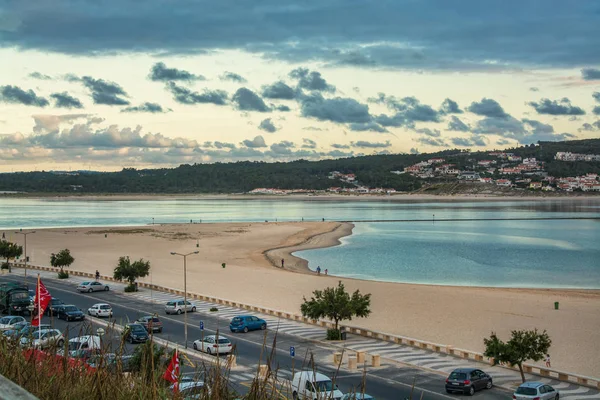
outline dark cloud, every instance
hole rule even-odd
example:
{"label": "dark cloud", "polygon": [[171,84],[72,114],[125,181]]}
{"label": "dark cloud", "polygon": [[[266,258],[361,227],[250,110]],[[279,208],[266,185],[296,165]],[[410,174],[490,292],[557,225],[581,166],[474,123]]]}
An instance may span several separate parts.
{"label": "dark cloud", "polygon": [[351,142],[352,147],[363,148],[386,148],[391,147],[391,143],[390,141],[382,142],[375,142],[361,141],[357,141],[355,142]]}
{"label": "dark cloud", "polygon": [[218,105],[223,105],[227,104],[228,96],[227,92],[220,90],[214,90],[204,89],[203,93],[196,92],[182,86],[178,86],[175,82],[167,82],[166,87],[172,94],[175,101],[182,104],[192,105],[193,104],[201,104],[210,103]]}
{"label": "dark cloud", "polygon": [[272,144],[270,147],[271,152],[272,152],[278,155],[288,155],[292,154],[292,150],[291,149],[295,148],[295,144],[293,142],[287,141],[280,141],[282,142]]}
{"label": "dark cloud", "polygon": [[83,76],[80,80],[86,88],[87,88],[91,91],[94,104],[113,105],[130,105],[129,101],[119,96],[127,97],[128,95],[120,85],[114,82],[106,81],[102,79],[96,79],[89,76]]}
{"label": "dark cloud", "polygon": [[260,136],[256,136],[253,140],[245,140],[241,143],[245,146],[249,148],[262,148],[267,147],[267,146],[263,137],[259,135]]}
{"label": "dark cloud", "polygon": [[502,136],[505,135],[525,135],[526,132],[522,122],[511,116],[507,116],[502,118],[490,117],[477,121],[474,128],[472,129],[474,133],[481,134],[494,134]]}
{"label": "dark cloud", "polygon": [[467,132],[471,129],[469,125],[466,124],[456,116],[451,116],[451,120],[449,121],[447,129],[451,131],[454,131]]}
{"label": "dark cloud", "polygon": [[129,113],[134,112],[158,113],[162,113],[166,112],[160,104],[155,103],[145,102],[138,106],[124,108],[121,112]]}
{"label": "dark cloud", "polygon": [[556,100],[552,101],[546,98],[541,99],[539,102],[529,102],[528,104],[534,108],[538,114],[561,115],[583,115],[586,113],[582,108],[572,105],[569,99],[565,97],[558,101]]}
{"label": "dark cloud", "polygon": [[500,139],[496,141],[496,144],[501,145],[507,145],[513,143],[509,140],[505,139]]}
{"label": "dark cloud", "polygon": [[75,74],[71,73],[67,73],[62,76],[62,79],[66,81],[67,82],[73,83],[77,82],[81,82],[81,78]]}
{"label": "dark cloud", "polygon": [[529,90],[533,92],[538,92],[539,90],[539,88],[535,87],[530,87]]}
{"label": "dark cloud", "polygon": [[446,98],[443,102],[440,108],[440,112],[444,113],[445,114],[456,114],[463,113],[463,112],[458,105],[458,103],[448,98]]}
{"label": "dark cloud", "polygon": [[430,106],[422,103],[414,97],[397,98],[394,96],[389,96],[383,93],[379,93],[377,97],[366,100],[371,103],[381,104],[385,105],[396,113],[390,116],[382,114],[373,119],[382,126],[391,126],[396,127],[405,126],[410,128],[414,128],[414,122],[439,122],[441,113],[437,111]]}
{"label": "dark cloud", "polygon": [[335,149],[350,149],[350,146],[345,144],[331,144],[331,147]]}
{"label": "dark cloud", "polygon": [[586,131],[599,131],[600,129],[600,120],[598,120],[591,124],[589,123],[584,123],[578,130],[579,132]]}
{"label": "dark cloud", "polygon": [[307,138],[303,138],[303,143],[302,148],[305,149],[314,149],[317,147],[317,143],[316,142],[312,140]]}
{"label": "dark cloud", "polygon": [[152,66],[150,73],[148,78],[153,81],[185,81],[189,82],[193,81],[204,80],[206,79],[203,75],[196,75],[184,70],[182,70],[175,68],[169,68],[162,62],[158,62]]}
{"label": "dark cloud", "polygon": [[335,92],[336,89],[335,86],[328,84],[324,78],[322,78],[321,73],[316,71],[311,71],[305,68],[298,68],[291,71],[289,75],[292,79],[296,79],[298,82],[298,87],[307,90],[312,91],[316,91]]}
{"label": "dark cloud", "polygon": [[277,131],[278,130],[277,128],[272,122],[271,118],[267,118],[267,119],[262,120],[260,124],[259,125],[259,129],[272,133]]}
{"label": "dark cloud", "polygon": [[61,93],[53,93],[49,96],[55,100],[55,107],[60,108],[75,108],[80,109],[84,107],[80,100],[70,95],[66,91]]}
{"label": "dark cloud", "polygon": [[225,81],[230,81],[238,83],[245,83],[248,81],[240,75],[232,72],[226,71],[220,76],[220,80]]}
{"label": "dark cloud", "polygon": [[444,140],[440,138],[424,137],[419,137],[419,138],[415,140],[417,142],[421,144],[426,145],[437,147],[449,147],[449,146]]}
{"label": "dark cloud", "polygon": [[272,108],[277,111],[285,112],[289,112],[292,110],[286,105],[271,105]]}
{"label": "dark cloud", "polygon": [[487,146],[488,141],[484,137],[478,136],[473,136],[468,138],[464,138],[456,137],[450,138],[450,140],[454,145],[464,147],[483,146]]}
{"label": "dark cloud", "polygon": [[600,102],[600,92],[594,92],[592,95],[593,98],[598,102]]}
{"label": "dark cloud", "polygon": [[439,137],[441,136],[441,132],[439,130],[435,129],[426,128],[422,128],[420,129],[415,129],[415,131],[416,133],[431,137]]}
{"label": "dark cloud", "polygon": [[409,152],[411,153],[409,154],[420,154],[420,151],[416,148],[411,148]]}
{"label": "dark cloud", "polygon": [[382,133],[388,132],[388,130],[384,127],[375,122],[371,121],[372,122],[362,123],[353,123],[349,125],[349,129],[353,131],[370,131]]}
{"label": "dark cloud", "polygon": [[279,81],[269,85],[263,86],[262,91],[262,96],[266,98],[273,99],[286,99],[288,100],[295,99],[299,92],[288,85],[282,81]]}
{"label": "dark cloud", "polygon": [[600,80],[600,69],[592,68],[585,68],[581,70],[583,80]]}
{"label": "dark cloud", "polygon": [[472,102],[470,106],[466,109],[475,114],[487,117],[496,118],[504,118],[508,117],[508,115],[499,103],[492,99],[484,98],[479,102]]}
{"label": "dark cloud", "polygon": [[251,90],[244,87],[237,90],[233,97],[233,102],[237,104],[237,109],[244,111],[251,111],[266,112],[270,111],[269,107],[265,104],[261,97]]}
{"label": "dark cloud", "polygon": [[371,121],[371,117],[368,106],[360,103],[354,99],[337,97],[329,99],[325,99],[319,94],[313,94],[302,99],[301,106],[301,112],[302,116],[315,118],[319,120],[329,121],[337,123],[367,123]]}
{"label": "dark cloud", "polygon": [[37,72],[33,72],[28,75],[31,78],[41,80],[50,80],[54,79],[50,76],[36,71]]}
{"label": "dark cloud", "polygon": [[17,86],[9,85],[4,86],[0,86],[0,102],[16,104],[21,104],[29,106],[46,107],[49,103],[47,99],[39,96],[31,89],[26,91]]}
{"label": "dark cloud", "polygon": [[313,131],[322,131],[327,130],[329,129],[324,129],[319,127],[310,126],[308,127],[301,128],[304,130]]}
{"label": "dark cloud", "polygon": [[509,139],[517,140],[521,144],[528,144],[535,143],[539,141],[558,141],[575,137],[571,134],[567,133],[555,134],[554,129],[551,125],[542,123],[540,121],[529,119],[524,119],[520,121],[511,116],[503,118],[486,118],[477,122],[472,131],[477,134],[494,134]]}
{"label": "dark cloud", "polygon": [[228,148],[229,149],[235,149],[237,146],[233,143],[216,141],[214,143],[214,147],[218,149]]}
{"label": "dark cloud", "polygon": [[597,106],[593,108],[593,111],[592,109],[593,114],[598,115],[600,115],[600,106]]}

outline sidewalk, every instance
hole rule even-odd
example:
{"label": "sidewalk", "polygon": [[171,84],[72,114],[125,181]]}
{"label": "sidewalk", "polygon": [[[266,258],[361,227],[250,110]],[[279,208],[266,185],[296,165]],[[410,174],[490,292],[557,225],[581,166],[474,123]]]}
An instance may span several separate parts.
{"label": "sidewalk", "polygon": [[[467,367],[478,368],[490,374],[493,378],[495,386],[512,391],[522,382],[518,371],[473,360],[456,357],[450,355],[398,344],[371,338],[350,334],[345,342],[328,342],[322,339],[326,337],[326,329],[296,321],[276,318],[270,315],[253,312],[253,314],[267,321],[268,329],[337,347],[346,351],[363,351],[369,355],[380,354],[382,361],[395,362],[416,367],[446,376],[455,368]],[[600,399],[600,391],[587,387],[568,382],[563,382],[530,374],[525,374],[527,380],[544,382],[559,390],[561,399]],[[109,286],[115,295],[137,299],[155,304],[163,304],[171,300],[181,299],[181,297],[173,294],[145,289],[132,293],[124,293],[125,284],[114,282],[110,282]],[[247,310],[204,301],[194,301],[197,307],[197,311],[203,313],[210,313],[210,308],[215,307],[219,310],[216,316],[228,320],[235,316],[242,314],[249,314]],[[56,280],[56,272],[36,271],[44,279]],[[63,281],[76,285],[90,278],[71,277]],[[12,275],[19,275],[20,269],[14,269]]]}

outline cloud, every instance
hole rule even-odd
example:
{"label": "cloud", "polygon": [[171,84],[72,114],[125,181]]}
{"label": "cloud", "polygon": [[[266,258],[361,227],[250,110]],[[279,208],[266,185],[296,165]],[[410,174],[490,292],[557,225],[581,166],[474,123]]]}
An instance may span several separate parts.
{"label": "cloud", "polygon": [[444,140],[440,138],[425,137],[421,137],[415,140],[415,141],[421,144],[426,145],[437,147],[449,147],[449,146]]}
{"label": "cloud", "polygon": [[313,94],[302,99],[301,106],[301,115],[305,117],[309,117],[324,121],[329,121],[337,123],[367,123],[371,121],[371,117],[368,106],[360,103],[354,99],[337,97],[329,99],[325,99],[319,94]]}
{"label": "cloud", "polygon": [[9,85],[4,86],[0,86],[0,102],[10,103],[15,104],[21,104],[29,106],[46,107],[49,103],[47,99],[39,96],[31,89],[26,91],[17,86]]}
{"label": "cloud", "polygon": [[263,136],[258,135],[260,136],[256,136],[253,140],[245,140],[241,143],[245,146],[249,148],[262,148],[267,147],[267,146],[263,137]]}
{"label": "cloud", "polygon": [[351,142],[351,143],[353,147],[364,148],[386,148],[391,147],[391,143],[390,141],[382,142],[375,142],[361,141],[357,141],[355,142]]}
{"label": "cloud", "polygon": [[302,148],[305,149],[314,149],[317,147],[317,143],[316,142],[312,140],[307,138],[303,138],[303,143]]}
{"label": "cloud", "polygon": [[225,148],[234,149],[237,147],[234,143],[230,143],[226,142],[215,141],[214,143],[214,147],[218,148],[216,149],[221,149]]}
{"label": "cloud", "polygon": [[593,108],[593,111],[592,109],[593,114],[598,115],[600,115],[600,106],[597,106]]}
{"label": "cloud", "polygon": [[265,104],[261,97],[251,90],[244,87],[237,90],[233,97],[233,102],[237,104],[237,109],[244,111],[251,111],[266,112],[270,111],[269,107]]}
{"label": "cloud", "polygon": [[409,154],[420,154],[420,151],[416,148],[411,148],[409,152],[411,153]]}
{"label": "cloud", "polygon": [[160,104],[148,102],[144,102],[138,106],[125,108],[120,112],[129,113],[137,112],[158,113],[162,113],[166,112]]}
{"label": "cloud", "polygon": [[600,69],[592,68],[585,68],[581,70],[583,80],[600,80]]}
{"label": "cloud", "polygon": [[529,90],[533,92],[538,92],[539,90],[539,88],[537,87],[530,87]]}
{"label": "cloud", "polygon": [[130,105],[129,101],[118,96],[128,97],[128,95],[120,85],[114,82],[106,81],[102,79],[96,79],[89,76],[83,76],[80,80],[86,88],[88,88],[92,93],[92,97],[94,104],[113,105]]}
{"label": "cloud", "polygon": [[350,146],[345,144],[331,144],[331,147],[335,149],[350,149]]}
{"label": "cloud", "polygon": [[505,139],[500,139],[496,141],[496,144],[501,145],[505,145],[513,143],[509,140]]}
{"label": "cloud", "polygon": [[474,135],[474,136],[467,138],[463,138],[457,137],[449,138],[453,145],[465,147],[480,146],[487,146],[488,142],[484,137]]}
{"label": "cloud", "polygon": [[167,82],[166,89],[171,92],[175,101],[181,104],[185,104],[189,105],[196,104],[204,104],[209,103],[219,105],[223,105],[227,104],[228,96],[227,92],[220,90],[214,90],[204,89],[203,93],[196,92],[182,86],[178,86],[175,82]]}
{"label": "cloud", "polygon": [[542,123],[540,121],[529,119],[524,119],[520,121],[509,115],[504,118],[486,118],[477,122],[472,131],[477,134],[494,134],[509,139],[517,140],[521,144],[528,144],[535,143],[539,141],[558,141],[575,137],[571,134],[567,133],[555,134],[554,129],[551,125]]}
{"label": "cloud", "polygon": [[232,72],[226,71],[219,77],[221,81],[230,81],[238,83],[245,83],[248,81],[240,75]]}
{"label": "cloud", "polygon": [[175,68],[169,68],[162,62],[158,62],[152,66],[150,73],[148,78],[153,81],[185,81],[189,82],[202,80],[206,79],[203,75],[196,75],[184,70],[182,70]]}
{"label": "cloud", "polygon": [[323,79],[320,72],[315,71],[311,71],[306,68],[296,68],[289,73],[290,78],[294,79],[298,81],[298,87],[306,90],[313,91],[335,92],[336,89],[335,86],[328,84],[325,79]]}
{"label": "cloud", "polygon": [[385,133],[389,131],[384,127],[375,122],[371,121],[372,122],[362,123],[353,123],[349,125],[349,129],[353,131],[372,131],[374,132]]}
{"label": "cloud", "polygon": [[441,113],[437,111],[430,106],[422,103],[415,97],[396,98],[395,96],[389,96],[383,93],[379,93],[377,98],[369,98],[367,101],[371,103],[384,104],[396,113],[390,116],[382,114],[373,119],[381,125],[398,127],[403,126],[413,128],[415,122],[439,122]]}
{"label": "cloud", "polygon": [[303,130],[314,131],[322,131],[327,130],[329,129],[324,129],[319,127],[309,126],[308,127],[304,127],[302,128]]}
{"label": "cloud", "polygon": [[280,141],[282,142],[271,144],[270,149],[273,153],[277,154],[288,155],[292,153],[291,149],[295,148],[295,144],[293,142],[287,141]]}
{"label": "cloud", "polygon": [[259,125],[259,129],[272,133],[277,131],[278,130],[277,128],[272,122],[271,118],[267,118],[267,119],[262,120],[260,124]]}
{"label": "cloud", "polygon": [[594,92],[592,95],[593,98],[598,102],[600,102],[600,92]]}
{"label": "cloud", "polygon": [[463,112],[458,105],[458,103],[448,98],[446,98],[443,102],[440,108],[440,112],[446,114],[448,114],[463,113]]}
{"label": "cloud", "polygon": [[499,103],[492,99],[484,98],[479,102],[472,102],[470,106],[466,109],[475,114],[487,117],[498,118],[504,118],[508,117],[508,115]]}
{"label": "cloud", "polygon": [[582,108],[572,105],[569,99],[565,97],[558,101],[556,100],[552,101],[546,98],[541,99],[539,102],[530,102],[527,104],[534,108],[538,114],[561,115],[583,115],[586,113]]}
{"label": "cloud", "polygon": [[416,129],[415,132],[419,134],[422,134],[426,136],[433,137],[439,137],[441,136],[441,132],[438,130],[436,129],[423,128],[419,129]]}
{"label": "cloud", "polygon": [[[78,119],[85,118],[89,120],[91,116],[90,114],[71,114],[57,115],[42,114],[38,115],[33,115],[34,123],[33,132],[38,133],[42,133],[46,132],[57,131],[62,123],[67,123],[71,124]],[[93,118],[89,124],[93,123],[100,122]]]}
{"label": "cloud", "polygon": [[41,80],[50,80],[54,79],[50,76],[36,71],[37,72],[33,72],[28,75],[31,78]]}
{"label": "cloud", "polygon": [[266,98],[273,99],[284,99],[288,100],[295,99],[299,92],[282,81],[279,81],[262,87],[262,96]]}
{"label": "cloud", "polygon": [[466,124],[457,117],[455,116],[451,116],[451,120],[449,121],[447,129],[451,131],[454,131],[467,132],[471,129],[469,125]]}
{"label": "cloud", "polygon": [[271,105],[272,108],[277,111],[285,112],[289,112],[292,110],[286,105]]}
{"label": "cloud", "polygon": [[598,120],[591,124],[589,123],[584,123],[578,130],[579,132],[586,131],[599,131],[600,129],[600,120]]}
{"label": "cloud", "polygon": [[76,108],[80,109],[84,107],[80,100],[70,95],[66,91],[61,93],[53,93],[49,96],[55,100],[55,107],[60,108]]}

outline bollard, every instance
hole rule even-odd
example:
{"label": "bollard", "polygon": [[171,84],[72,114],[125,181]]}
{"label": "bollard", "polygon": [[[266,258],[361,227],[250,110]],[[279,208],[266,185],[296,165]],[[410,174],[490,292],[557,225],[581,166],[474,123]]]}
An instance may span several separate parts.
{"label": "bollard", "polygon": [[357,363],[364,363],[365,361],[365,352],[363,351],[357,351],[356,354],[357,359]]}
{"label": "bollard", "polygon": [[554,304],[554,308],[555,310],[559,310],[559,302],[555,302]]}
{"label": "bollard", "polygon": [[381,362],[380,355],[378,354],[373,354],[372,357],[372,367],[379,367],[381,366]]}
{"label": "bollard", "polygon": [[341,365],[342,359],[342,353],[340,352],[335,352],[333,355],[333,362],[336,367],[340,365]]}
{"label": "bollard", "polygon": [[348,369],[351,370],[355,370],[357,367],[357,360],[355,355],[349,355],[348,358]]}

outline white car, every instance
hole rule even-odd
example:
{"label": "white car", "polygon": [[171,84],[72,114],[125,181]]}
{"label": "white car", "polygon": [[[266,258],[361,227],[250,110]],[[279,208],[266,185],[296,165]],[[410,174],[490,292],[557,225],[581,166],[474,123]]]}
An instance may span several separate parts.
{"label": "white car", "polygon": [[193,342],[193,348],[200,351],[204,352],[208,354],[230,354],[232,351],[232,345],[229,339],[225,337],[221,336],[217,337],[216,335],[208,335],[210,336],[205,336],[203,340],[197,340]]}
{"label": "white car", "polygon": [[165,306],[165,310],[166,314],[181,314],[184,312],[190,312],[188,311],[194,312],[196,311],[196,307],[194,303],[188,301],[184,307],[184,300],[176,300],[167,302]]}
{"label": "white car", "polygon": [[25,322],[25,318],[21,316],[6,316],[1,318],[0,319],[0,331],[10,330],[12,329],[14,324],[16,324],[20,322]]}
{"label": "white car", "polygon": [[109,317],[109,318],[113,316],[113,312],[111,307],[109,304],[103,303],[98,303],[89,308],[87,312],[89,316],[104,317]]}
{"label": "white car", "polygon": [[77,286],[77,290],[80,292],[91,292],[89,293],[96,291],[107,291],[109,290],[109,286],[96,281],[87,281],[81,283]]}
{"label": "white car", "polygon": [[543,400],[559,400],[560,396],[559,392],[551,386],[540,382],[527,382],[520,385],[514,393],[512,397],[513,399],[520,400],[536,399]]}
{"label": "white car", "polygon": [[43,329],[40,331],[34,332],[30,337],[23,336],[20,341],[21,346],[26,347],[32,347],[38,349],[44,349],[55,345],[60,349],[64,344],[64,339],[62,333],[57,329]]}

